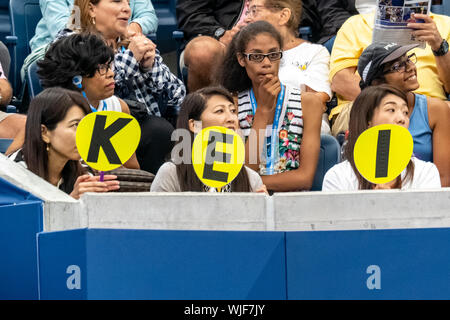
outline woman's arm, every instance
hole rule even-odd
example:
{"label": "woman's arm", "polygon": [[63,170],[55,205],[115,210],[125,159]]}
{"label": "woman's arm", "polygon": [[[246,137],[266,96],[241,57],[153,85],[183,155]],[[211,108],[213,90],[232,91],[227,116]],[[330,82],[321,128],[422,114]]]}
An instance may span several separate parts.
{"label": "woman's arm", "polygon": [[318,160],[320,147],[320,132],[322,112],[321,107],[322,101],[315,95],[311,93],[302,93],[303,125],[303,136],[300,148],[299,168],[274,175],[262,176],[263,183],[267,186],[267,189],[277,192],[304,190],[308,190],[311,188],[314,178]]}
{"label": "woman's arm", "polygon": [[450,109],[444,101],[434,98],[428,98],[428,112],[430,128],[432,129],[433,133],[432,139],[433,143],[433,162],[439,170],[442,187],[450,187]]}

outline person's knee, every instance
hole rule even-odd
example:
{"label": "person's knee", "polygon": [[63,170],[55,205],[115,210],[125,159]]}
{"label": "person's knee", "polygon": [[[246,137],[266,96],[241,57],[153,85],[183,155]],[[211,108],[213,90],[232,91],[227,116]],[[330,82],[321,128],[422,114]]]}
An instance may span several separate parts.
{"label": "person's knee", "polygon": [[203,36],[195,38],[188,43],[186,47],[184,57],[186,67],[187,66],[190,68],[199,65],[205,65],[212,64],[216,61],[218,56],[223,54],[224,49],[222,44],[218,41],[211,37]]}

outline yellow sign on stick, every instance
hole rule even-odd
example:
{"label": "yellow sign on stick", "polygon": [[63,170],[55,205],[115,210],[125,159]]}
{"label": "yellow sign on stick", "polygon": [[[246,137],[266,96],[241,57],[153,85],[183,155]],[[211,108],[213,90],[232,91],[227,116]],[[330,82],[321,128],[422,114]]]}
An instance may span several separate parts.
{"label": "yellow sign on stick", "polygon": [[368,129],[361,134],[357,140],[354,149],[354,157],[355,165],[360,174],[367,180],[375,184],[383,184],[392,181],[399,176],[406,167],[411,158],[413,150],[413,140],[409,131],[405,128],[401,126],[390,124],[383,124]]}
{"label": "yellow sign on stick", "polygon": [[233,181],[239,173],[245,160],[245,147],[241,137],[232,130],[224,127],[213,126],[203,129],[194,140],[192,148],[192,162],[195,172],[200,180],[207,186],[219,189]]}
{"label": "yellow sign on stick", "polygon": [[76,143],[78,151],[82,159],[91,167],[100,171],[109,171],[119,167],[129,160],[137,148],[140,140],[141,132],[138,121],[132,116],[123,112],[109,111],[102,111],[89,114],[82,119],[78,126],[76,134]]}

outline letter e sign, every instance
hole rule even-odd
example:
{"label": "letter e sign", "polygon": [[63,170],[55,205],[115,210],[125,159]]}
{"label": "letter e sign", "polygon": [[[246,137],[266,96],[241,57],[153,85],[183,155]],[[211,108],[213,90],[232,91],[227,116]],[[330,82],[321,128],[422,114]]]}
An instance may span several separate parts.
{"label": "letter e sign", "polygon": [[195,138],[192,149],[192,161],[195,172],[200,180],[206,185],[218,189],[232,182],[237,176],[241,169],[245,159],[245,147],[243,141],[233,130],[218,126],[214,126],[203,129]]}

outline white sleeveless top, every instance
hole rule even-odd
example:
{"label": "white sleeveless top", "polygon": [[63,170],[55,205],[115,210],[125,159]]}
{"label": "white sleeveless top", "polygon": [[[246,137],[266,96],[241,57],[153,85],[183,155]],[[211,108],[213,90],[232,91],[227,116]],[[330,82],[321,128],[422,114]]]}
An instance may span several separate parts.
{"label": "white sleeveless top", "polygon": [[110,97],[101,101],[100,104],[99,108],[101,111],[105,102],[106,105],[106,110],[104,111],[115,111],[122,112],[122,108],[119,99],[115,96],[114,95]]}

